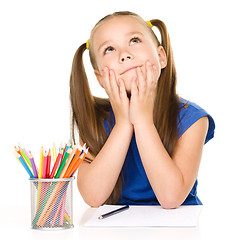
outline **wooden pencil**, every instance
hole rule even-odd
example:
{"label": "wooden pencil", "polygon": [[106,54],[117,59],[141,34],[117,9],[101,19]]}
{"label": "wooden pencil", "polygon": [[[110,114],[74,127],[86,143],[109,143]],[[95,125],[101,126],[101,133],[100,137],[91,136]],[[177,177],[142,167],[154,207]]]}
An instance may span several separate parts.
{"label": "wooden pencil", "polygon": [[49,178],[50,174],[51,159],[51,153],[50,148],[47,156],[47,165],[46,178]]}
{"label": "wooden pencil", "polygon": [[60,160],[63,152],[63,149],[61,149],[58,155],[52,170],[49,178],[51,179],[55,177],[54,176],[58,166]]}

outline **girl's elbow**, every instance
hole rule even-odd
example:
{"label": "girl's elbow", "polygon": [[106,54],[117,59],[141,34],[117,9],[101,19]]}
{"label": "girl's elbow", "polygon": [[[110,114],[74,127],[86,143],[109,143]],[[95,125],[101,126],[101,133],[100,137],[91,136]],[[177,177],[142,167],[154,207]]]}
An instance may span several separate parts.
{"label": "girl's elbow", "polygon": [[91,207],[99,207],[104,204],[105,200],[103,200],[103,199],[99,194],[87,192],[86,191],[82,191],[80,188],[79,191],[85,203]]}
{"label": "girl's elbow", "polygon": [[85,198],[83,196],[83,199],[87,205],[88,204],[91,208],[92,207],[96,208],[101,206],[105,203],[101,200],[96,198],[89,198],[91,199]]}
{"label": "girl's elbow", "polygon": [[177,204],[173,202],[163,202],[161,205],[163,209],[175,209],[179,207],[180,205]]}
{"label": "girl's elbow", "polygon": [[175,209],[179,207],[182,203],[181,200],[175,197],[171,196],[171,197],[164,198],[160,203],[162,207],[162,208],[167,209]]}

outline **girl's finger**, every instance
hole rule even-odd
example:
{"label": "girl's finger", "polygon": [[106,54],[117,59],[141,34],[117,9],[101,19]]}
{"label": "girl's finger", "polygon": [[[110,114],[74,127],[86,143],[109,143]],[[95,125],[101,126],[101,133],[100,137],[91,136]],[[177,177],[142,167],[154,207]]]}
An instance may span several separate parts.
{"label": "girl's finger", "polygon": [[139,93],[136,81],[136,78],[133,78],[131,82],[131,99],[133,96],[133,98],[137,96],[138,96]]}
{"label": "girl's finger", "polygon": [[117,97],[119,96],[119,88],[117,84],[117,81],[115,73],[113,70],[110,70],[109,81],[111,90],[114,96]]}
{"label": "girl's finger", "polygon": [[147,86],[144,74],[143,73],[141,68],[139,67],[137,67],[137,74],[138,82],[139,94],[141,94],[145,92]]}
{"label": "girl's finger", "polygon": [[105,90],[108,95],[109,95],[110,91],[110,87],[109,76],[109,69],[107,67],[103,67],[105,68],[102,70],[102,75],[103,83],[102,83]]}
{"label": "girl's finger", "polygon": [[150,88],[153,88],[151,87],[155,88],[157,79],[157,75],[156,73],[155,66],[153,67],[151,63],[148,60],[146,63],[146,75],[147,83]]}
{"label": "girl's finger", "polygon": [[127,98],[126,88],[125,87],[124,83],[122,79],[119,79],[119,84],[120,98],[122,99]]}

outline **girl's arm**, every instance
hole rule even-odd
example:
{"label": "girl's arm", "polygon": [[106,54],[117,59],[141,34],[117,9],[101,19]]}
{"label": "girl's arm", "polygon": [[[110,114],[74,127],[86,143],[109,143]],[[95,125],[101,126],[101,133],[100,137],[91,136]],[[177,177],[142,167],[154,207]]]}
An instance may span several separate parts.
{"label": "girl's arm", "polygon": [[191,190],[195,182],[198,172],[204,143],[208,128],[208,117],[203,117],[191,126],[179,139],[174,153],[171,159],[162,143],[154,124],[140,124],[134,126],[137,144],[143,165],[150,183],[158,200],[163,208],[176,208],[182,204]]}
{"label": "girl's arm", "polygon": [[102,75],[99,75],[99,80],[106,91],[109,97],[114,114],[116,123],[111,132],[106,142],[99,153],[95,158],[89,154],[87,157],[93,159],[92,163],[83,162],[79,168],[77,180],[79,190],[85,202],[89,205],[95,207],[102,205],[107,200],[114,188],[122,168],[129,146],[132,136],[133,130],[133,126],[130,122],[129,117],[129,99],[127,98],[126,91],[123,81],[120,80],[118,85],[114,72],[106,68]]}
{"label": "girl's arm", "polygon": [[93,159],[92,163],[88,163],[84,161],[79,167],[77,181],[79,190],[85,202],[89,205],[93,207],[97,207],[101,205],[105,202],[112,192],[114,188],[118,178],[121,170],[128,150],[132,135],[133,129],[131,125],[115,125],[111,132],[111,133],[106,142],[101,150],[95,158],[89,154],[87,157]]}
{"label": "girl's arm", "polygon": [[207,117],[203,117],[191,126],[179,139],[173,155],[174,156],[170,157],[163,145],[153,121],[153,110],[154,106],[157,82],[161,70],[147,62],[145,66],[146,72],[144,75],[140,68],[137,69],[138,83],[136,83],[136,79],[132,81],[132,85],[130,107],[130,120],[134,126],[136,141],[143,165],[150,183],[155,194],[162,207],[167,208],[175,208],[181,205],[188,195],[192,188],[196,179],[202,154],[203,147],[208,128],[208,121]]}

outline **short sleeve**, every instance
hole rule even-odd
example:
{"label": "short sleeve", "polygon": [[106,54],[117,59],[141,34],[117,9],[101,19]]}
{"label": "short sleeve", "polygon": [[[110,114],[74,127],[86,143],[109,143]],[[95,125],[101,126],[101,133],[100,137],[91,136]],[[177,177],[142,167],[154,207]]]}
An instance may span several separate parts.
{"label": "short sleeve", "polygon": [[109,136],[111,132],[113,127],[115,124],[115,119],[114,114],[112,108],[110,108],[110,112],[108,114],[107,119],[104,119],[103,124],[106,131]]}
{"label": "short sleeve", "polygon": [[185,99],[181,99],[180,106],[180,110],[178,118],[178,137],[180,138],[187,129],[198,120],[203,117],[207,116],[209,121],[209,126],[207,134],[205,141],[205,144],[211,139],[214,137],[215,123],[212,117],[206,111],[196,104],[192,102],[186,101]]}

